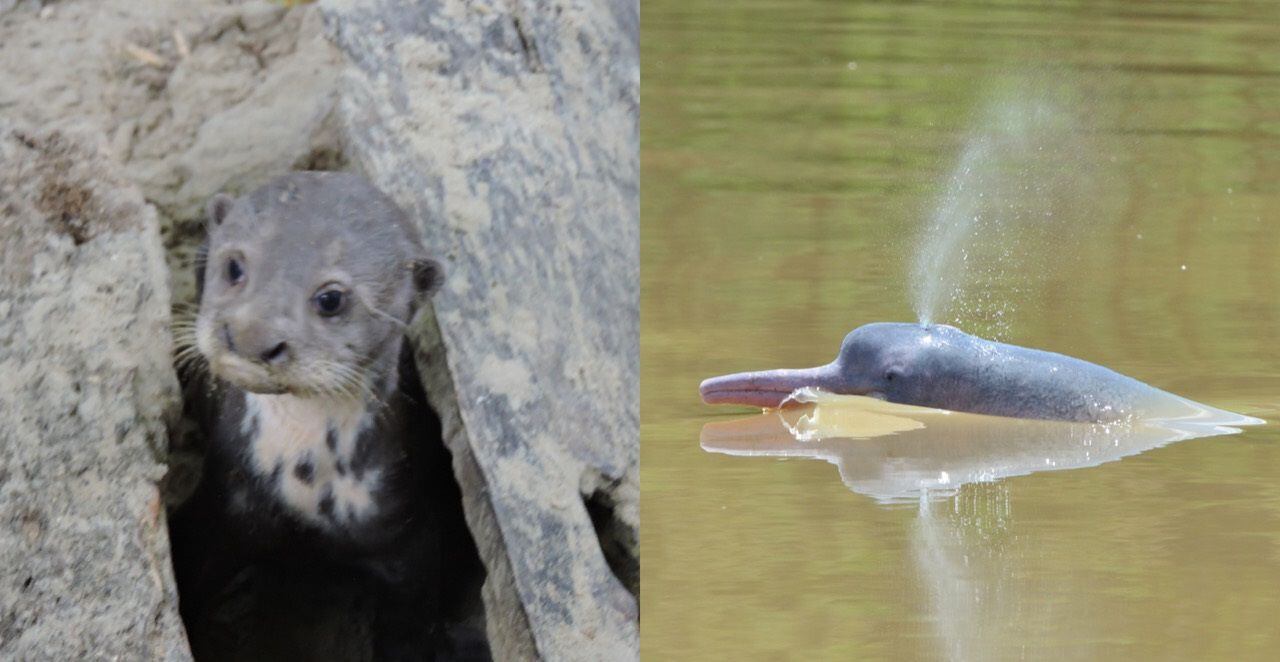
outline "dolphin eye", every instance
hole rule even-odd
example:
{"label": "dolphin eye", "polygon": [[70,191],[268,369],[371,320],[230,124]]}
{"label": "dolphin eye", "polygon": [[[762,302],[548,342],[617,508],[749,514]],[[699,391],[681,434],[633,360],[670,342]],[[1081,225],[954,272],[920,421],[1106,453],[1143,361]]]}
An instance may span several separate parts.
{"label": "dolphin eye", "polygon": [[893,381],[897,376],[897,371],[893,370],[887,370],[884,377],[888,381]]}
{"label": "dolphin eye", "polygon": [[319,314],[325,317],[331,317],[336,315],[343,310],[346,299],[344,292],[342,290],[332,287],[323,290],[314,297],[314,304]]}
{"label": "dolphin eye", "polygon": [[232,285],[236,285],[242,282],[244,278],[243,268],[238,259],[234,258],[230,258],[227,263],[226,270],[227,282]]}

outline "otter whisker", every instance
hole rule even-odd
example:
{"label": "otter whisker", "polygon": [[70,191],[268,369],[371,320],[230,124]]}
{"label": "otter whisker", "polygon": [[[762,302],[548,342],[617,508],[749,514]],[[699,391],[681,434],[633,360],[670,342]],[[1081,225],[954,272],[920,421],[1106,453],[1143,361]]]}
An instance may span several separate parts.
{"label": "otter whisker", "polygon": [[349,397],[359,399],[382,406],[382,400],[371,388],[363,371],[358,370],[349,365],[325,360],[326,367],[329,371],[330,376],[336,381],[335,387]]}
{"label": "otter whisker", "polygon": [[200,354],[199,349],[196,345],[192,344],[187,345],[178,345],[174,354],[176,360],[184,360]]}
{"label": "otter whisker", "polygon": [[174,355],[175,361],[183,362],[200,361],[204,361],[203,353],[194,345],[188,345],[177,350]]}
{"label": "otter whisker", "polygon": [[204,377],[208,376],[208,365],[203,354],[194,347],[184,348],[175,355],[174,364],[178,372],[189,377]]}
{"label": "otter whisker", "polygon": [[392,315],[376,307],[357,291],[352,291],[357,301],[371,313],[376,316],[395,325],[397,329],[404,333],[408,328],[408,324]]}
{"label": "otter whisker", "polygon": [[321,393],[330,397],[335,397],[356,400],[356,395],[343,388],[344,384],[342,379],[338,371],[338,366],[332,362],[324,361],[319,366],[323,375],[323,379],[318,380]]}
{"label": "otter whisker", "polygon": [[325,360],[318,360],[309,368],[312,372],[317,373],[307,386],[308,391],[319,397],[329,397],[357,400],[356,395],[343,389],[343,381],[338,372],[338,365],[331,361]]}
{"label": "otter whisker", "polygon": [[176,347],[173,355],[175,360],[182,359],[192,358],[192,355],[202,354],[197,347],[193,344],[189,345]]}
{"label": "otter whisker", "polygon": [[349,366],[333,362],[329,362],[330,373],[338,390],[349,397],[356,399],[368,399],[368,390],[359,376],[358,372]]}
{"label": "otter whisker", "polygon": [[194,310],[190,311],[185,311],[175,310],[171,312],[171,323],[176,324],[181,324],[194,323],[197,318],[198,320],[198,312]]}

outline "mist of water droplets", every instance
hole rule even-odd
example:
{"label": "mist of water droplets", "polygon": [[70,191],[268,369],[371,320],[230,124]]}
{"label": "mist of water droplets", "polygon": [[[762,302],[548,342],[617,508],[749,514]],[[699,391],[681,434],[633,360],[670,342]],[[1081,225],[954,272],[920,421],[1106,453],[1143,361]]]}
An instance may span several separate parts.
{"label": "mist of water droplets", "polygon": [[1088,218],[1090,190],[1096,178],[1097,156],[1078,116],[1063,109],[1060,102],[1025,92],[1008,96],[990,105],[966,140],[920,238],[911,268],[914,309],[921,323],[944,322],[981,329],[991,336],[1002,336],[1017,305],[1035,281],[1051,271],[1063,257],[1070,238]]}

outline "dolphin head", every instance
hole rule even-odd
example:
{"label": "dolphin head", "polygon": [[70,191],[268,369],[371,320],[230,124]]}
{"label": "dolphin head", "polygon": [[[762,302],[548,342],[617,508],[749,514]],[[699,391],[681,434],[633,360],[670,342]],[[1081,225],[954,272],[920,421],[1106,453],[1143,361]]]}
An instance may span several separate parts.
{"label": "dolphin head", "polygon": [[736,404],[765,407],[778,407],[797,389],[809,387],[845,395],[863,395],[904,403],[931,401],[925,390],[937,388],[946,381],[942,376],[953,371],[957,361],[971,353],[973,338],[951,326],[902,323],[874,323],[862,326],[847,334],[835,360],[826,365],[803,369],[786,369],[740,373],[711,378],[701,382],[700,391],[704,402],[711,404]]}

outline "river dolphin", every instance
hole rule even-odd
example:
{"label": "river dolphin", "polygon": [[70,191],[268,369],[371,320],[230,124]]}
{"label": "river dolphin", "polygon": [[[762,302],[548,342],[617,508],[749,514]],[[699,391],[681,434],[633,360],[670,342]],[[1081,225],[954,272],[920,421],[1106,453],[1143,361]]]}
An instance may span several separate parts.
{"label": "river dolphin", "polygon": [[699,388],[703,399],[707,404],[728,403],[773,408],[783,406],[797,389],[808,387],[839,394],[873,396],[897,403],[1007,417],[1104,423],[1135,417],[1194,417],[1206,407],[1095,364],[1060,354],[982,339],[945,324],[873,323],[859,327],[847,335],[834,362],[810,369],[789,369],[741,373],[706,379]]}

